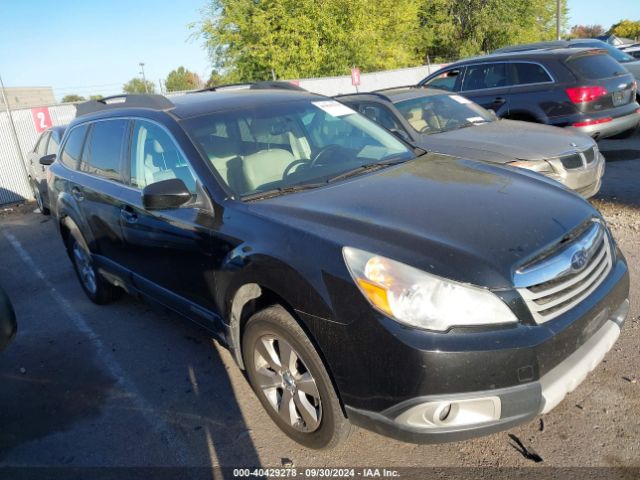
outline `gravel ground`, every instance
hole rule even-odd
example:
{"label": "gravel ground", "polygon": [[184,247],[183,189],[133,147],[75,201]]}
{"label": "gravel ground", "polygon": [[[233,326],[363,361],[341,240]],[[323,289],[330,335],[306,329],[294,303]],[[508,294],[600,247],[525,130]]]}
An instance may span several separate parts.
{"label": "gravel ground", "polygon": [[[19,333],[13,344],[0,355],[0,479],[6,466],[42,466],[48,474],[53,467],[202,467],[206,472],[211,466],[382,467],[640,467],[640,305],[637,301],[640,269],[640,136],[624,141],[601,142],[609,162],[601,192],[592,202],[602,211],[630,265],[632,286],[630,314],[620,339],[601,365],[551,413],[511,430],[470,441],[439,445],[413,445],[391,440],[363,430],[355,430],[344,447],[328,452],[309,451],[288,440],[268,418],[228,353],[199,328],[169,313],[157,311],[141,301],[127,297],[111,306],[97,307],[85,298],[59,240],[51,219],[32,212],[32,205],[0,210],[0,282],[14,302],[19,322]],[[177,478],[193,474],[196,470],[180,469]],[[120,477],[116,470],[108,470],[105,478]]]}

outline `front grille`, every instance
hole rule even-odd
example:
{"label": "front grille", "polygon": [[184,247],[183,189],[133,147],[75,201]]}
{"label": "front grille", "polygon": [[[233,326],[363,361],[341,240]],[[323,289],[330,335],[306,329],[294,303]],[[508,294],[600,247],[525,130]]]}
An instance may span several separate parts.
{"label": "front grille", "polygon": [[562,164],[566,169],[573,169],[582,168],[591,163],[596,159],[596,151],[594,147],[588,149],[581,152],[577,152],[564,155],[559,157]]}
{"label": "front grille", "polygon": [[608,235],[604,226],[598,221],[593,221],[586,230],[570,242],[562,244],[558,251],[544,256],[540,261],[531,263],[516,272],[516,287],[527,305],[535,321],[540,324],[551,320],[568,311],[590,295],[608,275],[612,267],[612,254]]}

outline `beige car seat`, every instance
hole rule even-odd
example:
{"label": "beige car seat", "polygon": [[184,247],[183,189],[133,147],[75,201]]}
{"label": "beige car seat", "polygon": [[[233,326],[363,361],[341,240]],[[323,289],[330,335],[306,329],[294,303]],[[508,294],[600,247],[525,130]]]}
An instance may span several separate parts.
{"label": "beige car seat", "polygon": [[412,109],[407,112],[407,119],[410,124],[415,130],[419,132],[429,125],[427,123],[422,116],[422,108],[418,107]]}
{"label": "beige car seat", "polygon": [[292,154],[288,151],[283,149],[269,149],[258,152],[230,162],[228,176],[230,184],[236,191],[241,191],[250,192],[255,190],[259,187],[266,184],[283,180],[283,174],[287,166],[296,160]]}

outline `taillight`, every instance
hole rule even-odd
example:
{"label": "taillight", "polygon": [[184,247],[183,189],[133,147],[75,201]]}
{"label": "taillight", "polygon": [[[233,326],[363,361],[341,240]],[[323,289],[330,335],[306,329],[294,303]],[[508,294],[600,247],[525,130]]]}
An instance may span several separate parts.
{"label": "taillight", "polygon": [[596,119],[579,122],[573,124],[573,127],[582,127],[600,124],[611,122],[613,119],[610,117],[605,117],[607,118]]}
{"label": "taillight", "polygon": [[570,100],[574,103],[578,103],[589,102],[594,100],[608,93],[605,87],[599,86],[590,86],[586,87],[575,87],[566,89],[566,92]]}

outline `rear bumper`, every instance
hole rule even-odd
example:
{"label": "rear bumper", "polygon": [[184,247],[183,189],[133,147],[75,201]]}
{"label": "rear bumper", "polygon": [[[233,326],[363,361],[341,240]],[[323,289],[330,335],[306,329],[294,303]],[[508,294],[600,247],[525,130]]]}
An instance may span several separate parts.
{"label": "rear bumper", "polygon": [[640,115],[634,111],[633,113],[615,118],[608,122],[604,123],[580,127],[574,127],[572,126],[566,127],[588,135],[594,138],[601,139],[619,134],[637,127],[640,122]]}
{"label": "rear bumper", "polygon": [[[501,431],[529,420],[539,414],[548,412],[560,403],[565,396],[576,388],[601,361],[617,340],[629,309],[629,301],[625,300],[610,316],[608,320],[582,345],[573,353],[536,381],[505,388],[489,390],[413,398],[380,412],[375,412],[346,407],[349,419],[353,423],[386,436],[413,443],[439,443],[457,441]],[[429,415],[440,405],[452,405],[449,416],[443,421]],[[476,421],[492,414],[495,418],[484,421]],[[493,405],[487,413],[486,404]]]}

